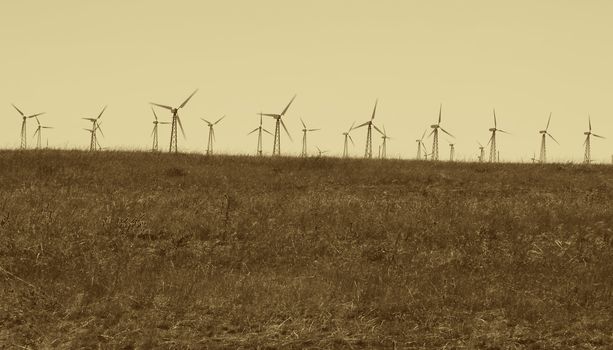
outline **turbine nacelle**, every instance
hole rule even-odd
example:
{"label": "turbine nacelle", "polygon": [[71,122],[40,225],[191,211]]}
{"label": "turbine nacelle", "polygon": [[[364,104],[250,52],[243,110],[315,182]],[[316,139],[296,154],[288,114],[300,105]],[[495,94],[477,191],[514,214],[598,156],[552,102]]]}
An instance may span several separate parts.
{"label": "turbine nacelle", "polygon": [[490,128],[489,131],[490,131],[494,132],[498,130],[495,128]]}
{"label": "turbine nacelle", "polygon": [[437,124],[433,124],[435,125],[431,125],[430,127],[435,129],[439,128],[439,125]]}

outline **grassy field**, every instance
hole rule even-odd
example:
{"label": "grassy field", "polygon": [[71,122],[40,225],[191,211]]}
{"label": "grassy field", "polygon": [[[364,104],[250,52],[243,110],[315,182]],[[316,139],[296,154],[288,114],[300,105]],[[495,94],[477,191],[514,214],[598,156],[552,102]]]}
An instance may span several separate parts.
{"label": "grassy field", "polygon": [[0,348],[236,348],[375,348],[422,349],[443,348],[524,349],[613,348],[613,166],[432,163],[433,162],[235,157],[107,152],[95,154],[67,151],[26,152],[2,151],[0,155]]}

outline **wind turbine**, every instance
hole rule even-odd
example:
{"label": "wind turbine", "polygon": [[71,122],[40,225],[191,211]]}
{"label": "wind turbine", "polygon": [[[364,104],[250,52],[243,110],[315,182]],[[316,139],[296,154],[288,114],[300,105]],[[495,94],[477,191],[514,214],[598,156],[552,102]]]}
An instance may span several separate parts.
{"label": "wind turbine", "polygon": [[258,156],[262,156],[263,152],[262,147],[262,131],[264,131],[272,136],[274,135],[267,130],[262,127],[262,115],[260,112],[260,122],[259,127],[256,128],[247,134],[248,135],[249,135],[257,131],[258,131],[257,153]]}
{"label": "wind turbine", "polygon": [[275,118],[275,128],[273,148],[273,155],[280,155],[281,149],[280,145],[281,139],[281,134],[280,127],[282,126],[290,140],[292,140],[291,136],[288,131],[282,119],[285,114],[296,97],[295,94],[283,111],[279,114],[271,114],[263,113],[265,114],[260,113],[261,116],[267,116]]}
{"label": "wind turbine", "polygon": [[37,144],[36,148],[39,149],[41,148],[41,139],[42,129],[53,129],[53,127],[47,126],[42,126],[38,118],[36,118],[37,123],[38,125],[35,132],[34,133],[34,137],[37,137]]}
{"label": "wind turbine", "polygon": [[101,133],[104,137],[102,130],[99,125],[100,124],[99,120],[105,111],[107,107],[108,106],[104,106],[97,118],[81,118],[92,122],[92,126],[91,129],[87,129],[85,130],[90,130],[91,134],[90,143],[90,151],[94,151],[98,149],[99,144],[97,140],[97,132],[99,129]]}
{"label": "wind turbine", "polygon": [[424,151],[425,151],[425,145],[423,142],[423,140],[427,131],[428,130],[424,130],[424,132],[421,138],[416,140],[417,144],[418,144],[417,153],[417,160],[421,160],[422,158],[422,146]]}
{"label": "wind turbine", "polygon": [[178,153],[177,138],[177,126],[180,128],[183,136],[185,138],[184,130],[178,113],[180,109],[184,107],[188,102],[195,94],[198,90],[197,88],[184,102],[177,107],[173,107],[159,104],[151,102],[152,105],[170,110],[172,114],[171,130],[171,134],[169,152],[173,152]]}
{"label": "wind turbine", "polygon": [[152,111],[155,118],[153,122],[154,125],[152,133],[153,138],[152,151],[157,153],[158,149],[158,125],[161,124],[170,124],[170,122],[159,122],[158,119],[157,115],[155,111],[152,106]]}
{"label": "wind turbine", "polygon": [[530,158],[532,162],[532,163],[536,163],[537,160],[534,152],[532,158]]}
{"label": "wind turbine", "polygon": [[381,136],[382,140],[381,148],[380,153],[380,158],[385,159],[386,157],[386,144],[388,139],[391,139],[391,137],[387,136],[386,130],[384,124],[383,126],[383,135]]}
{"label": "wind turbine", "polygon": [[350,133],[353,129],[355,122],[353,122],[351,126],[347,131],[342,133],[343,136],[344,134],[344,143],[343,154],[343,158],[347,158],[348,156],[348,140],[352,142],[350,143],[353,145],[355,145],[353,140],[350,135]]}
{"label": "wind turbine", "polygon": [[316,147],[318,151],[318,157],[322,157],[323,153],[324,154],[329,152],[326,150],[322,151],[319,147]]}
{"label": "wind turbine", "polygon": [[205,122],[206,122],[209,128],[209,132],[208,139],[206,154],[208,155],[212,155],[213,153],[213,145],[215,140],[215,136],[214,127],[217,124],[223,119],[225,118],[225,115],[223,116],[213,123],[205,119],[201,118],[200,119]]}
{"label": "wind turbine", "polygon": [[542,136],[540,152],[540,163],[546,163],[546,136],[548,136],[559,145],[559,143],[548,131],[548,129],[550,124],[551,116],[551,112],[548,119],[547,125],[545,129],[538,132],[543,135]]}
{"label": "wind turbine", "polygon": [[455,151],[455,145],[453,143],[449,143],[450,149],[450,155],[449,159],[452,163],[454,161]]}
{"label": "wind turbine", "polygon": [[484,148],[485,148],[480,142],[476,142],[479,144],[479,148],[480,154],[479,152],[478,160],[479,162],[483,162],[484,161],[485,153]]}
{"label": "wind turbine", "polygon": [[[504,133],[509,134],[509,133],[503,130],[497,128],[497,120],[496,116],[495,109],[493,111],[494,123],[494,127],[489,129],[492,133],[492,135],[489,141],[488,140],[488,145],[490,145],[490,149],[489,162],[496,162],[497,160],[496,139],[496,132],[500,132]],[[499,159],[499,154],[498,156],[498,161]]]}
{"label": "wind turbine", "polygon": [[307,132],[311,132],[320,130],[322,129],[307,129],[307,127],[302,119],[300,117],[300,120],[303,126],[302,132],[303,132],[302,146],[301,157],[306,157],[307,155]]}
{"label": "wind turbine", "polygon": [[431,125],[432,131],[429,136],[433,136],[433,144],[432,155],[431,159],[435,161],[439,160],[439,146],[438,141],[439,137],[438,133],[439,129],[448,135],[455,138],[455,137],[445,130],[440,126],[441,122],[442,114],[442,103],[440,106],[438,119],[438,123],[436,124]]}
{"label": "wind turbine", "polygon": [[589,126],[589,130],[583,134],[587,136],[584,142],[585,147],[584,162],[584,163],[589,164],[592,162],[591,157],[591,136],[604,139],[605,137],[592,133],[591,117],[588,114]]}
{"label": "wind turbine", "polygon": [[19,113],[22,117],[21,136],[21,141],[20,148],[22,149],[26,149],[27,147],[27,131],[26,129],[27,119],[35,118],[41,115],[45,114],[45,112],[39,113],[32,115],[27,116],[17,107],[13,104],[12,105]]}
{"label": "wind turbine", "polygon": [[370,120],[362,124],[361,124],[354,128],[355,129],[362,128],[360,127],[367,126],[367,132],[365,152],[365,158],[372,158],[372,128],[373,128],[383,135],[383,132],[378,128],[374,125],[373,121],[375,117],[378,101],[379,100],[376,100],[371,118]]}

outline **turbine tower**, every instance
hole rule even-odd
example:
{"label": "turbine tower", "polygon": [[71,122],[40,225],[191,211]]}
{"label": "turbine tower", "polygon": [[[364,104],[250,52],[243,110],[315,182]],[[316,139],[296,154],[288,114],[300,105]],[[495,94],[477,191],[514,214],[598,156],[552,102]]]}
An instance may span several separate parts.
{"label": "turbine tower", "polygon": [[584,142],[585,149],[584,160],[585,165],[586,164],[591,164],[592,161],[591,156],[591,136],[604,139],[605,137],[592,133],[591,117],[588,115],[589,126],[589,130],[583,133],[587,136]]}
{"label": "turbine tower", "polygon": [[422,158],[422,148],[425,152],[425,145],[423,142],[423,140],[427,131],[428,130],[424,130],[424,132],[421,138],[416,140],[417,144],[418,144],[417,153],[417,160],[421,160]]}
{"label": "turbine tower", "polygon": [[485,155],[485,148],[480,142],[476,142],[479,144],[479,152],[478,160],[480,163],[484,161]]}
{"label": "turbine tower", "polygon": [[90,129],[84,128],[83,130],[90,132],[90,141],[91,139],[94,143],[95,141],[93,149],[90,143],[90,151],[95,151],[98,149],[102,149],[102,148],[97,140],[96,135],[95,137],[96,131],[95,129]]}
{"label": "turbine tower", "polygon": [[263,113],[265,114],[260,113],[261,116],[267,116],[275,118],[275,129],[273,147],[273,156],[280,155],[281,149],[281,132],[280,127],[282,126],[290,140],[292,140],[291,136],[288,131],[282,119],[285,114],[296,97],[295,94],[283,111],[279,114],[271,114]]}
{"label": "turbine tower", "polygon": [[536,163],[537,160],[534,151],[533,154],[532,158],[529,159],[531,159],[532,163]]}
{"label": "turbine tower", "polygon": [[180,128],[183,136],[185,138],[184,130],[178,113],[181,108],[183,108],[194,95],[198,90],[197,88],[185,101],[176,108],[151,102],[150,104],[152,105],[170,110],[172,114],[171,131],[170,143],[169,152],[173,152],[178,153],[177,138],[177,126]]}
{"label": "turbine tower", "polygon": [[440,106],[438,119],[438,123],[436,124],[431,125],[432,131],[429,136],[433,136],[433,138],[432,155],[431,160],[438,161],[439,159],[439,141],[438,143],[439,136],[438,131],[439,133],[439,129],[448,135],[452,137],[455,137],[441,127],[442,111],[442,103]]}
{"label": "turbine tower", "polygon": [[452,163],[454,161],[455,151],[455,145],[453,143],[449,143],[450,149],[450,154],[449,159]]}
{"label": "turbine tower", "polygon": [[342,133],[343,136],[344,134],[344,143],[343,154],[343,158],[347,158],[349,156],[348,147],[348,140],[352,142],[350,143],[353,145],[355,145],[353,140],[350,135],[350,133],[353,129],[355,122],[353,122],[351,126],[347,131]]}
{"label": "turbine tower", "polygon": [[27,147],[27,131],[26,129],[27,119],[35,118],[41,115],[45,114],[45,112],[39,113],[32,115],[27,116],[18,108],[13,104],[12,105],[18,112],[22,117],[21,135],[21,139],[20,148],[22,149],[26,149]]}
{"label": "turbine tower", "polygon": [[262,131],[264,131],[272,136],[274,135],[267,130],[262,127],[262,113],[260,113],[260,122],[259,127],[256,128],[247,134],[248,135],[249,135],[257,131],[258,131],[257,152],[258,157],[263,155],[262,140]]}
{"label": "turbine tower", "polygon": [[151,108],[155,119],[153,122],[154,125],[152,133],[153,138],[152,151],[157,153],[158,149],[158,125],[161,124],[170,124],[170,122],[159,122],[158,119],[157,115],[152,106]]}
{"label": "turbine tower", "polygon": [[307,155],[307,132],[317,131],[321,129],[307,129],[307,127],[302,119],[300,119],[301,122],[303,126],[302,132],[303,132],[302,146],[301,157],[306,157]]}
{"label": "turbine tower", "polygon": [[215,139],[215,137],[214,126],[218,123],[223,119],[225,118],[225,115],[223,116],[213,123],[205,119],[201,118],[202,121],[206,122],[209,128],[209,132],[208,139],[206,154],[208,155],[212,155],[213,153],[213,146]]}
{"label": "turbine tower", "polygon": [[[503,130],[497,128],[497,120],[495,112],[495,108],[493,111],[494,123],[494,127],[489,129],[490,132],[491,130],[492,135],[489,141],[488,140],[488,145],[490,145],[490,149],[489,162],[497,162],[496,136],[496,132],[500,132],[504,133],[509,134],[509,133]],[[499,160],[499,155],[498,158]]]}
{"label": "turbine tower", "polygon": [[90,151],[95,151],[99,148],[99,144],[97,140],[97,131],[99,130],[103,136],[105,136],[104,135],[101,128],[100,129],[100,124],[99,120],[105,111],[107,107],[108,106],[104,106],[102,110],[99,114],[97,118],[81,118],[92,122],[92,126],[91,129],[85,129],[91,132],[90,145]]}
{"label": "turbine tower", "polygon": [[365,158],[369,158],[368,159],[372,158],[372,128],[373,128],[378,131],[383,136],[383,132],[378,128],[374,125],[373,121],[375,117],[378,101],[378,99],[375,103],[372,115],[370,120],[362,124],[361,124],[354,128],[355,129],[362,128],[360,127],[367,126],[367,133],[365,151]]}
{"label": "turbine tower", "polygon": [[548,130],[550,123],[551,117],[551,113],[550,113],[547,124],[546,128],[544,130],[540,130],[539,133],[542,134],[540,153],[540,163],[546,163],[546,136],[548,136],[555,142],[559,145],[559,143],[548,131]]}
{"label": "turbine tower", "polygon": [[36,148],[39,149],[41,148],[42,130],[43,129],[53,129],[53,127],[47,126],[42,126],[38,118],[36,118],[37,123],[38,125],[35,132],[34,133],[34,137],[37,137],[37,144]]}
{"label": "turbine tower", "polygon": [[380,158],[385,159],[386,157],[386,148],[387,140],[392,138],[388,136],[387,135],[386,130],[384,124],[383,127],[383,135],[381,136],[382,140],[381,148],[380,153]]}

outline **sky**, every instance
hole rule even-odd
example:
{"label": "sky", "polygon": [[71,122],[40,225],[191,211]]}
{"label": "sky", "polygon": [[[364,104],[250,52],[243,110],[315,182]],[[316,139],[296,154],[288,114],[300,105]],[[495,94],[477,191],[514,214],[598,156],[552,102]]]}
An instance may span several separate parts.
{"label": "sky", "polygon": [[[502,161],[527,161],[540,150],[540,131],[553,113],[549,131],[561,144],[547,143],[550,161],[581,161],[589,113],[595,133],[608,138],[592,141],[592,157],[598,162],[611,162],[613,142],[613,2],[604,0],[571,1],[565,0],[366,1],[362,0],[160,1],[21,0],[0,4],[0,38],[3,45],[0,86],[0,148],[19,148],[21,118],[10,104],[15,103],[26,115],[46,111],[40,122],[55,129],[44,130],[43,140],[49,147],[86,149],[89,145],[88,122],[79,118],[95,116],[108,104],[102,123],[101,145],[110,149],[150,149],[153,116],[149,102],[178,106],[195,88],[200,90],[180,113],[188,138],[179,138],[179,149],[188,152],[204,152],[209,128],[199,118],[214,119],[227,115],[215,128],[217,153],[254,154],[258,136],[246,134],[259,124],[258,112],[279,113],[296,93],[297,97],[284,119],[294,142],[282,134],[282,153],[299,155],[301,147],[301,117],[310,128],[322,128],[308,136],[309,152],[316,153],[316,146],[335,155],[342,154],[343,131],[370,118],[375,100],[379,101],[375,124],[387,129],[389,157],[415,158],[417,140],[436,120],[442,103],[442,126],[456,137],[440,136],[441,159],[447,159],[450,141],[455,143],[457,159],[474,160],[478,153],[478,143],[487,144],[495,107],[499,128],[511,133],[497,136]],[[351,132],[356,145],[349,150],[353,156],[363,156],[366,129]],[[160,148],[168,150],[170,127],[160,126]],[[35,123],[28,123],[28,144],[33,147]],[[264,153],[272,152],[272,136],[264,137]],[[264,119],[264,127],[274,132],[274,119]],[[160,118],[170,120],[170,112],[158,110]],[[375,152],[382,139],[375,137]],[[433,140],[426,138],[428,150]]]}

